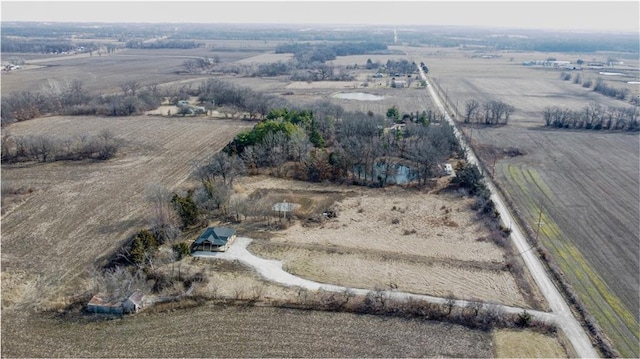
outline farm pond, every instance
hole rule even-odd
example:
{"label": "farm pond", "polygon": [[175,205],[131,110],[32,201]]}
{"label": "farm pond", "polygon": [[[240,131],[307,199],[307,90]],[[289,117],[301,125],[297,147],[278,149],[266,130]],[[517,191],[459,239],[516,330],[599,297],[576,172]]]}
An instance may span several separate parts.
{"label": "farm pond", "polygon": [[366,101],[376,101],[384,99],[384,97],[366,93],[358,92],[350,93],[340,92],[342,93],[337,93],[333,95],[333,97],[341,99],[351,100]]}

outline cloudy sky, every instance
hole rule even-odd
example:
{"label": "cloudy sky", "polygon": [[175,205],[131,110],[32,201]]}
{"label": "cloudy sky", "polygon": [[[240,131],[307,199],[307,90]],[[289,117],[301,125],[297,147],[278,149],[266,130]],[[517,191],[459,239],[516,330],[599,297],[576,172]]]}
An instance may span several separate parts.
{"label": "cloudy sky", "polygon": [[638,32],[640,27],[640,1],[520,1],[405,1],[401,2],[381,1],[197,1],[186,2],[166,1],[10,1],[2,0],[1,5],[1,21],[116,22],[233,23],[320,24],[368,24],[459,25],[564,30]]}

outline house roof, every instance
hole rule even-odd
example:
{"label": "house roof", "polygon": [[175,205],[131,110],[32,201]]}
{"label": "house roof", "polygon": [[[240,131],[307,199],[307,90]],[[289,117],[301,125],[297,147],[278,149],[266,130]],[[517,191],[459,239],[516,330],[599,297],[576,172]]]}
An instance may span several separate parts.
{"label": "house roof", "polygon": [[194,243],[195,244],[212,243],[210,244],[222,246],[226,245],[230,237],[232,237],[236,233],[235,229],[226,227],[208,227],[200,236]]}

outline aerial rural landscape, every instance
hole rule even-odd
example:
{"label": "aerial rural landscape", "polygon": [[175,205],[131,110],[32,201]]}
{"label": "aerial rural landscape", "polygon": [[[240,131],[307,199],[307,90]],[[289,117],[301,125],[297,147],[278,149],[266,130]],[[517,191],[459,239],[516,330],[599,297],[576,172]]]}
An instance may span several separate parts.
{"label": "aerial rural landscape", "polygon": [[640,34],[636,32],[573,31],[463,26],[151,22],[7,21],[3,16],[1,47],[1,357],[640,357]]}

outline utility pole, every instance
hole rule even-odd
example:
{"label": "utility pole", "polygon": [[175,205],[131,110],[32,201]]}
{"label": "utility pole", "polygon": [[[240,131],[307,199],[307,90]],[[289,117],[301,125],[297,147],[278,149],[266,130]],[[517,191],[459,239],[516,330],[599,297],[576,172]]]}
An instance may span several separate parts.
{"label": "utility pole", "polygon": [[535,241],[536,245],[538,242],[538,237],[541,224],[542,209],[539,209],[539,215],[537,227]]}
{"label": "utility pole", "polygon": [[491,176],[493,180],[494,178],[495,172],[495,168],[497,159],[497,155],[494,155],[494,159],[492,168],[492,172]]}

